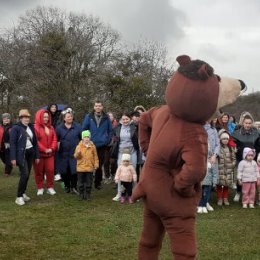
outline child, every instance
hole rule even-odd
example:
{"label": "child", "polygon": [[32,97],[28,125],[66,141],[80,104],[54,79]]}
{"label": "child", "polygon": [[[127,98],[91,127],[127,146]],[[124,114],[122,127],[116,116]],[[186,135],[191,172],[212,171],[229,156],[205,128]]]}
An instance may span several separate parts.
{"label": "child", "polygon": [[229,140],[230,138],[229,134],[225,131],[220,131],[219,133],[220,143],[221,145],[219,157],[218,161],[219,161],[218,167],[219,169],[219,179],[218,183],[216,187],[218,201],[217,204],[221,207],[224,201],[224,205],[228,206],[229,204],[228,197],[229,187],[232,187],[234,183],[234,174],[236,163],[236,153],[235,155],[236,150],[235,147],[231,147],[229,144]]}
{"label": "child", "polygon": [[99,162],[95,145],[93,143],[90,139],[91,138],[91,134],[89,130],[86,130],[82,132],[82,139],[75,149],[74,157],[77,159],[77,165],[78,183],[78,187],[80,200],[90,200],[90,196],[92,187],[93,177],[93,173],[99,166]]}
{"label": "child", "polygon": [[[258,192],[257,197],[257,203],[260,207],[260,179],[258,179],[257,184],[257,194]],[[260,153],[259,153],[257,159],[257,163],[259,172],[260,174]]]}
{"label": "child", "polygon": [[130,164],[131,156],[130,154],[123,154],[122,156],[121,163],[118,168],[116,172],[115,178],[115,182],[118,183],[120,180],[121,184],[126,189],[122,192],[120,201],[121,203],[125,203],[126,199],[126,195],[128,195],[128,201],[131,205],[133,202],[131,196],[132,196],[133,182],[135,183],[137,180],[137,175],[133,165]]}
{"label": "child", "polygon": [[259,182],[260,176],[258,168],[257,163],[253,160],[255,156],[255,150],[247,147],[243,149],[243,160],[239,163],[238,168],[238,175],[237,177],[240,185],[242,185],[242,198],[243,208],[247,208],[248,203],[250,208],[254,208],[254,204],[256,189],[256,185],[257,179]]}
{"label": "child", "polygon": [[[209,204],[210,195],[211,195],[212,186],[215,187],[217,183],[217,180],[218,176],[217,171],[214,170],[214,167],[210,161],[210,158],[208,158],[207,167],[207,173],[202,183],[202,194],[198,209],[197,208],[197,213],[208,213],[208,211],[212,211],[214,210]],[[210,150],[210,145],[208,144],[209,152]]]}

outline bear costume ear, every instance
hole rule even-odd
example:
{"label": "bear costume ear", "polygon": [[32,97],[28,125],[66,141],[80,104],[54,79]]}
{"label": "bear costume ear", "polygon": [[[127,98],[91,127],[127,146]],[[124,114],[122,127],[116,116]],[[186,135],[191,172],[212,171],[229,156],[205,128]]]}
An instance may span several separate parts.
{"label": "bear costume ear", "polygon": [[199,73],[200,79],[205,80],[210,77],[210,76],[207,71],[207,66],[206,64],[202,64],[198,71],[197,70],[198,75]]}
{"label": "bear costume ear", "polygon": [[176,60],[179,64],[181,66],[183,66],[189,64],[191,62],[191,58],[187,55],[181,55],[177,57]]}

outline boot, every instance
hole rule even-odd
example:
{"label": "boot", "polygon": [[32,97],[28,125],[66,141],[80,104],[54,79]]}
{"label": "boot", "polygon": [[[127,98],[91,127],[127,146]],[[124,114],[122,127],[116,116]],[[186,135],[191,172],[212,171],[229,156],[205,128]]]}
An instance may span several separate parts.
{"label": "boot", "polygon": [[223,204],[223,200],[222,199],[218,199],[217,205],[220,206],[224,205]]}
{"label": "boot", "polygon": [[224,198],[224,205],[229,206],[230,204],[227,198]]}
{"label": "boot", "polygon": [[80,201],[84,200],[84,194],[82,193],[79,194],[79,199]]}

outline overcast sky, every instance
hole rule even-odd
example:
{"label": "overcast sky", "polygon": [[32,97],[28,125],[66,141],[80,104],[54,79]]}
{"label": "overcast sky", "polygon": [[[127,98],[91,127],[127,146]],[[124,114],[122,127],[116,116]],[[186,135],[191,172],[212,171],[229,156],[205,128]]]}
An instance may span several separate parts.
{"label": "overcast sky", "polygon": [[125,41],[135,43],[141,38],[149,39],[164,43],[167,47],[170,59],[174,60],[180,54],[187,54],[195,59],[197,58],[205,60],[213,66],[217,74],[225,76],[235,77],[244,80],[248,87],[248,93],[255,91],[260,91],[260,77],[258,71],[260,67],[260,0],[220,0],[216,1],[208,0],[198,0],[194,1],[186,0],[0,0],[0,8],[1,12],[0,21],[0,30],[14,25],[17,21],[17,17],[24,14],[25,10],[33,8],[38,5],[58,7],[66,11],[71,11],[80,13],[91,14],[100,17],[103,22],[108,23],[115,29],[119,31]]}

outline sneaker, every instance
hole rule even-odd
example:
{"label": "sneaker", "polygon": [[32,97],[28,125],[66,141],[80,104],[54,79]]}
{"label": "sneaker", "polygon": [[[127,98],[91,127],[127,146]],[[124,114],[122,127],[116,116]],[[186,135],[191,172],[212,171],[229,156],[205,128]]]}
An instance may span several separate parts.
{"label": "sneaker", "polygon": [[202,213],[208,213],[208,211],[206,207],[202,207]]}
{"label": "sneaker", "polygon": [[236,190],[237,188],[237,186],[234,182],[232,185],[232,189]]}
{"label": "sneaker", "polygon": [[61,179],[61,175],[60,174],[56,174],[54,177],[55,182],[56,181],[60,181]]}
{"label": "sneaker", "polygon": [[66,193],[70,193],[71,189],[70,191],[70,187],[64,187],[64,189]]}
{"label": "sneaker", "polygon": [[229,206],[230,204],[227,198],[224,198],[224,205]]}
{"label": "sneaker", "polygon": [[23,196],[23,200],[26,202],[30,201],[30,197],[28,197],[24,192]]}
{"label": "sneaker", "polygon": [[131,196],[130,198],[129,196],[128,201],[129,202],[127,203],[132,204],[134,203]]}
{"label": "sneaker", "polygon": [[206,209],[209,211],[214,211],[213,207],[208,203],[206,205]]}
{"label": "sneaker", "polygon": [[247,204],[243,204],[243,208],[247,208]]}
{"label": "sneaker", "polygon": [[240,193],[236,193],[236,194],[233,200],[235,202],[239,202],[240,198]]}
{"label": "sneaker", "polygon": [[77,195],[79,195],[79,193],[76,188],[72,188],[71,192]]}
{"label": "sneaker", "polygon": [[43,195],[44,191],[43,187],[42,189],[38,189],[37,192],[37,196],[39,196]]}
{"label": "sneaker", "polygon": [[123,204],[124,204],[126,200],[125,197],[121,197],[120,199],[120,203]]}
{"label": "sneaker", "polygon": [[16,204],[20,206],[25,205],[24,198],[22,197],[17,197],[15,201]]}
{"label": "sneaker", "polygon": [[198,207],[197,209],[197,213],[202,213],[202,207]]}
{"label": "sneaker", "polygon": [[218,199],[217,205],[220,206],[224,205],[223,204],[223,200],[222,199]]}
{"label": "sneaker", "polygon": [[55,195],[56,193],[56,191],[52,188],[48,188],[47,191],[47,193],[51,195]]}
{"label": "sneaker", "polygon": [[121,196],[118,194],[111,200],[115,201],[119,201]]}
{"label": "sneaker", "polygon": [[254,205],[255,204],[249,204],[249,208],[255,208]]}

